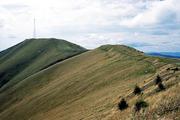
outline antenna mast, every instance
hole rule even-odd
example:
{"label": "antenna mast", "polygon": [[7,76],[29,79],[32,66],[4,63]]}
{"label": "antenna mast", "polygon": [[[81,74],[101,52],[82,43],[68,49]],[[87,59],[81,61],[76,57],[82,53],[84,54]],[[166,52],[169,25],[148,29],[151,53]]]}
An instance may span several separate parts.
{"label": "antenna mast", "polygon": [[33,38],[36,38],[36,21],[34,17],[34,29],[33,34]]}

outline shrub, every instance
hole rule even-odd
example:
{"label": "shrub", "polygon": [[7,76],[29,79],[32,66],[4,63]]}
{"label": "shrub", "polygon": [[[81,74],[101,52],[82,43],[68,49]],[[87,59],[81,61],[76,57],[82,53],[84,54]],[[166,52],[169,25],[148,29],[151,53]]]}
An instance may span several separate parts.
{"label": "shrub", "polygon": [[135,111],[135,112],[139,112],[142,108],[145,108],[149,106],[147,102],[146,102],[142,99],[140,100],[139,100],[136,102],[134,107]]}
{"label": "shrub", "polygon": [[168,71],[171,69],[169,68],[165,69]]}
{"label": "shrub", "polygon": [[158,85],[160,83],[162,83],[162,80],[160,76],[158,74],[155,80],[155,84]]}
{"label": "shrub", "polygon": [[180,68],[176,67],[172,69],[174,72],[180,70],[178,69]]}
{"label": "shrub", "polygon": [[126,109],[127,107],[128,109],[128,105],[124,98],[122,99],[121,100],[118,105],[119,110],[121,110],[121,111]]}
{"label": "shrub", "polygon": [[138,95],[142,93],[142,91],[140,87],[136,85],[133,92],[135,95]]}
{"label": "shrub", "polygon": [[159,83],[158,86],[159,91],[165,90],[165,86],[161,83]]}

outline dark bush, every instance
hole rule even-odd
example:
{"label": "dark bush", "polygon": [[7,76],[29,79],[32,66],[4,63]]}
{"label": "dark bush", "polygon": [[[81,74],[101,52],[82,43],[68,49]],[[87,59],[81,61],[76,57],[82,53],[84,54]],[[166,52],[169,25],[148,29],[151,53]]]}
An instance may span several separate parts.
{"label": "dark bush", "polygon": [[180,68],[176,67],[172,69],[174,72],[180,70],[178,69]]}
{"label": "dark bush", "polygon": [[158,86],[158,90],[160,91],[165,90],[165,86],[161,83],[159,83]]}
{"label": "dark bush", "polygon": [[119,110],[121,110],[121,111],[126,109],[127,107],[128,109],[128,105],[124,98],[122,99],[121,100],[118,105]]}
{"label": "dark bush", "polygon": [[169,68],[165,69],[168,71],[171,69]]}
{"label": "dark bush", "polygon": [[142,91],[140,87],[136,85],[133,92],[135,95],[138,95],[142,93]]}
{"label": "dark bush", "polygon": [[177,67],[174,69],[177,71],[179,71],[179,68]]}
{"label": "dark bush", "polygon": [[160,76],[158,74],[155,80],[155,84],[158,85],[160,83],[162,83],[162,80]]}
{"label": "dark bush", "polygon": [[136,102],[134,107],[135,111],[135,112],[139,112],[142,108],[144,108],[148,107],[148,103],[141,99],[142,100],[140,100]]}

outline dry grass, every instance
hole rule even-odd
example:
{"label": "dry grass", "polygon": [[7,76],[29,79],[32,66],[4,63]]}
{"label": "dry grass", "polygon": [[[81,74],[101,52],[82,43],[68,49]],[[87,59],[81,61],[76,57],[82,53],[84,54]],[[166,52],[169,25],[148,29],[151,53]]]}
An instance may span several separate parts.
{"label": "dry grass", "polygon": [[[127,48],[123,46],[104,46],[95,50],[84,53],[80,55],[64,61],[58,64],[40,72],[22,81],[9,90],[2,94],[0,94],[0,98],[4,98],[5,96],[9,96],[6,102],[0,108],[4,110],[0,114],[0,118],[4,120],[25,120],[29,119],[34,120],[102,120],[100,119],[109,120],[117,120],[121,119],[124,120],[132,114],[132,107],[129,108],[121,112],[119,111],[117,106],[120,99],[119,96],[125,96],[133,90],[134,84],[143,85],[145,81],[149,82],[151,77],[156,75],[156,70],[161,66],[166,65],[166,63],[158,63],[154,58],[146,57],[137,51],[134,51],[134,49]],[[156,106],[157,96],[159,99],[163,98],[163,93],[165,97],[165,95],[170,94],[171,90],[168,89],[169,93],[166,93],[167,91],[161,93],[156,93],[151,96],[146,96],[145,99],[150,105],[149,110],[155,110]],[[128,102],[128,106],[133,106],[135,102],[139,97],[137,96],[131,98]],[[148,90],[151,91],[152,87]],[[6,106],[7,103],[10,106]],[[14,100],[12,99],[17,98]]]}
{"label": "dry grass", "polygon": [[[157,86],[154,82],[153,83],[154,79],[153,77],[149,82],[149,79],[147,83],[143,83],[148,87],[143,87],[144,89],[144,94],[143,94],[140,96],[132,96],[129,98],[130,108],[124,112],[116,112],[116,114],[114,114],[114,116],[109,119],[116,120],[123,120],[125,119],[130,120],[128,119],[135,120],[179,120],[180,118],[180,94],[179,96],[180,88],[179,90],[180,84],[180,77],[179,79],[180,72],[178,71],[172,74],[170,74],[166,70],[167,66],[166,67],[162,66],[164,67],[161,67],[158,73],[159,74],[161,74],[163,82],[162,82],[164,86],[165,84],[166,89],[162,91],[159,91],[158,84]],[[143,98],[149,105],[149,107],[143,109],[139,112],[136,112],[134,109],[134,105],[138,99],[142,99]]]}

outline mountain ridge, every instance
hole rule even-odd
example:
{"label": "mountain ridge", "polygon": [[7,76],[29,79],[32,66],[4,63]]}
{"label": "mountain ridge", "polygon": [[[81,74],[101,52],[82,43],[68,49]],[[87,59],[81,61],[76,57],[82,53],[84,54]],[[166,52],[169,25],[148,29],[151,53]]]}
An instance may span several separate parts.
{"label": "mountain ridge", "polygon": [[[28,119],[37,120],[77,120],[81,119],[88,120],[96,119],[113,120],[126,119],[131,117],[133,106],[138,98],[142,96],[131,96],[135,84],[138,85],[145,90],[143,96],[144,100],[151,106],[146,110],[150,113],[156,113],[156,110],[159,110],[160,103],[165,102],[164,96],[173,97],[174,101],[178,101],[175,96],[178,97],[179,77],[180,73],[177,71],[173,72],[173,69],[177,67],[180,60],[171,59],[149,56],[147,56],[142,52],[130,47],[122,45],[104,45],[100,47],[66,59],[40,71],[22,80],[5,91],[0,88],[0,118],[7,120],[15,120],[13,119],[24,120]],[[161,92],[156,92],[156,87],[153,81],[158,74],[162,77],[164,86],[168,89]],[[131,95],[127,100],[129,106],[125,111],[120,111],[117,106],[121,98],[125,97]],[[170,96],[171,90],[174,95]],[[159,117],[164,118],[164,114]],[[171,118],[171,115],[166,117]],[[171,100],[167,101],[171,103]]]}
{"label": "mountain ridge", "polygon": [[[28,39],[2,52],[1,51],[0,60],[0,71],[1,81],[3,81],[3,76],[5,76],[4,78],[9,76],[9,78],[4,80],[5,82],[14,77],[18,74],[18,68],[22,73],[22,69],[24,71],[26,68],[28,71],[28,67],[33,73],[33,69],[37,71],[38,69],[40,70],[51,65],[52,63],[56,62],[61,61],[68,58],[78,54],[86,51],[87,50],[77,45],[71,43],[64,40],[52,39],[54,38],[49,39],[45,39],[41,38],[42,39]],[[16,71],[16,73],[13,73],[13,71]],[[5,71],[8,71],[6,74]],[[35,67],[33,68],[30,66]],[[20,78],[23,79],[24,77]],[[32,65],[33,64],[35,65],[32,66]],[[41,61],[42,63],[39,62]],[[25,72],[24,75],[26,74]],[[37,63],[37,67],[36,65]]]}

